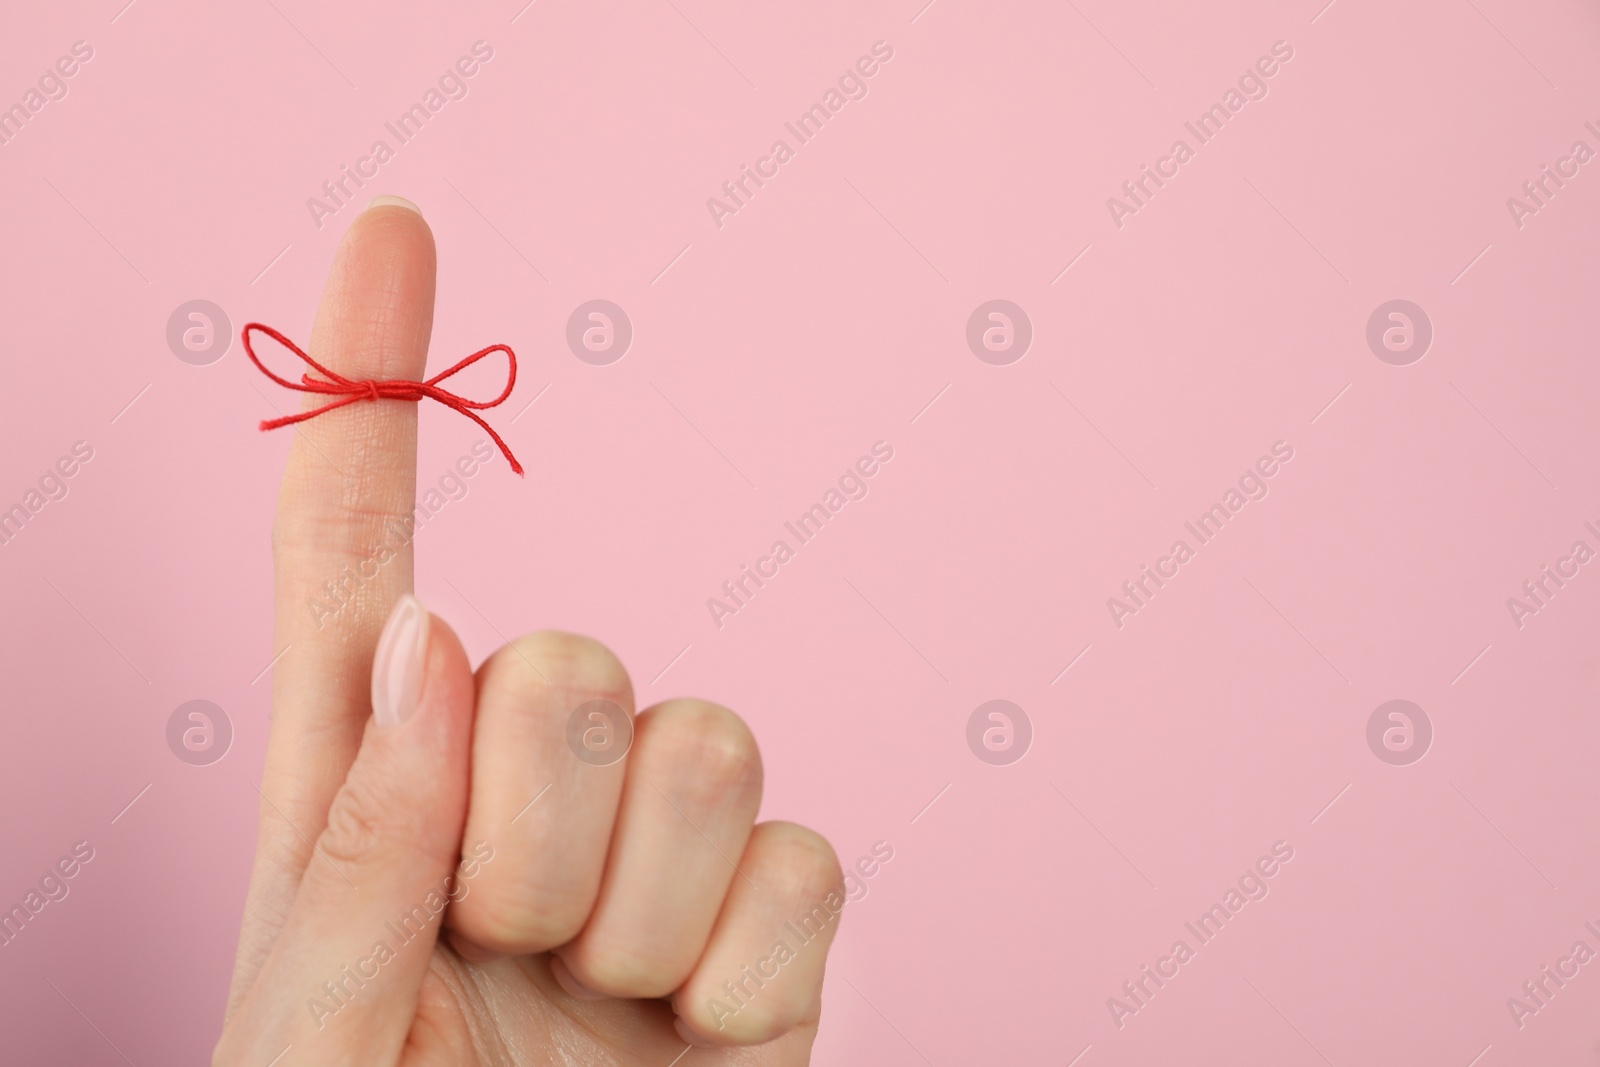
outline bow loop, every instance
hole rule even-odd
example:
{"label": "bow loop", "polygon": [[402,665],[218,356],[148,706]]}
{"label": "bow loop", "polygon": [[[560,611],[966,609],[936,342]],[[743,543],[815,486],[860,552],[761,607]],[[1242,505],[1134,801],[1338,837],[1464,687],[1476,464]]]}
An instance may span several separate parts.
{"label": "bow loop", "polygon": [[[424,381],[363,379],[358,381],[346,378],[323,366],[280,332],[266,325],[252,322],[243,327],[241,338],[248,357],[265,375],[281,386],[297,391],[338,397],[320,407],[294,415],[261,422],[260,429],[264,431],[301,422],[354,402],[387,399],[414,402],[430,398],[473,420],[488,433],[505,456],[514,472],[522,476],[523,469],[503,439],[475,412],[500,405],[510,396],[516,382],[516,356],[509,346],[498,344],[481,349],[444,371]],[[490,401],[474,401],[440,387],[439,383],[494,352],[504,352],[508,361],[507,383],[499,395]],[[296,384],[268,369],[252,349],[251,330],[263,332],[294,353],[323,378],[315,378],[307,371]]]}
{"label": "bow loop", "polygon": [[[453,366],[420,384],[424,387],[438,389],[438,383],[472,365],[494,352],[504,352],[508,360],[508,373],[507,382],[501,394],[493,400],[481,402],[456,397],[465,406],[480,410],[496,406],[508,398],[513,390],[516,379],[516,364],[515,355],[509,347],[503,344],[496,344],[484,348],[466,357]],[[440,390],[443,394],[455,396],[445,391]]]}

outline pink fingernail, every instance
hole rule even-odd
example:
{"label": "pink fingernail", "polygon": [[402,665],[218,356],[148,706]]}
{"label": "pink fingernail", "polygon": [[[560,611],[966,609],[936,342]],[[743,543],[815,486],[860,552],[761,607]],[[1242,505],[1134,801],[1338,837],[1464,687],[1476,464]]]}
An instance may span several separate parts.
{"label": "pink fingernail", "polygon": [[372,672],[371,695],[374,718],[380,727],[392,727],[405,723],[415,712],[419,704],[429,623],[429,614],[414,596],[406,595],[401,597],[391,612],[379,639]]}
{"label": "pink fingernail", "polygon": [[396,206],[412,212],[420,216],[422,214],[419,207],[411,201],[397,196],[389,195],[380,195],[372,197],[367,206],[368,210],[384,206]]}

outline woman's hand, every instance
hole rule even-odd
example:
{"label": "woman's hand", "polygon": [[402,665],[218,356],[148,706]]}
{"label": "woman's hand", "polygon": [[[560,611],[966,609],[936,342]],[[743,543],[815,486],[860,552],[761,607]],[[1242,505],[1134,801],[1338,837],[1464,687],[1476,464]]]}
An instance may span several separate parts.
{"label": "woman's hand", "polygon": [[[410,536],[416,479],[416,404],[388,400],[348,405],[298,426],[274,522],[277,663],[256,855],[224,1031],[213,1062],[244,1067],[343,1064],[671,1065],[693,1044],[685,1064],[797,1065],[807,1063],[818,1020],[824,960],[843,904],[840,867],[826,840],[792,823],[754,824],[763,784],[753,735],[733,712],[698,700],[669,701],[638,714],[627,754],[611,763],[590,749],[625,745],[634,702],[627,671],[600,643],[546,631],[503,646],[473,674],[455,633],[414,599]],[[434,307],[435,255],[430,228],[410,206],[387,199],[356,218],[336,255],[308,349],[331,369],[352,378],[422,379]],[[310,609],[333,591],[344,601],[336,615]],[[344,567],[377,575],[338,585]]]}

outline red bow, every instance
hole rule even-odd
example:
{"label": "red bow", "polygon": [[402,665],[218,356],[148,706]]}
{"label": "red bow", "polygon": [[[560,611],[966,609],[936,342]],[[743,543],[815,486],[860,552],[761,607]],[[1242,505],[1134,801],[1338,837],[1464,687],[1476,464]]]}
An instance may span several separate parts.
{"label": "red bow", "polygon": [[[341,397],[320,407],[294,415],[261,422],[260,429],[264,431],[308,420],[328,411],[362,400],[392,399],[413,402],[431,398],[473,420],[487,432],[505,456],[514,472],[520,476],[525,472],[502,438],[475,411],[497,406],[510,396],[516,381],[516,358],[509,346],[498,344],[481,349],[441,373],[421,382],[402,380],[350,380],[322,366],[280,332],[266,325],[252,322],[242,327],[242,342],[249,358],[263,373],[282,386],[299,391]],[[438,387],[438,383],[496,351],[503,351],[508,358],[509,370],[507,385],[499,396],[487,402],[472,401]],[[306,373],[298,384],[282,378],[266,367],[252,350],[251,330],[260,330],[291,350],[327,380],[317,380]]]}

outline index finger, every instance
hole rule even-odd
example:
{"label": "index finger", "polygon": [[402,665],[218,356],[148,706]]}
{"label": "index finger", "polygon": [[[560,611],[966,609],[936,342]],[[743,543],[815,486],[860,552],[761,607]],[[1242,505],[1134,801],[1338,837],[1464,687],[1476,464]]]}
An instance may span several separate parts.
{"label": "index finger", "polygon": [[[348,404],[296,425],[272,531],[275,571],[275,650],[281,654],[273,673],[272,721],[262,785],[257,849],[230,1001],[230,1011],[247,990],[279,930],[335,795],[353,761],[370,711],[370,672],[377,639],[392,604],[413,587],[412,518],[415,505],[417,404],[385,399]],[[414,205],[394,197],[378,197],[352,222],[335,255],[306,348],[314,360],[352,380],[422,379],[432,323],[437,259],[431,231]],[[319,406],[328,398],[308,393],[304,408]]]}

